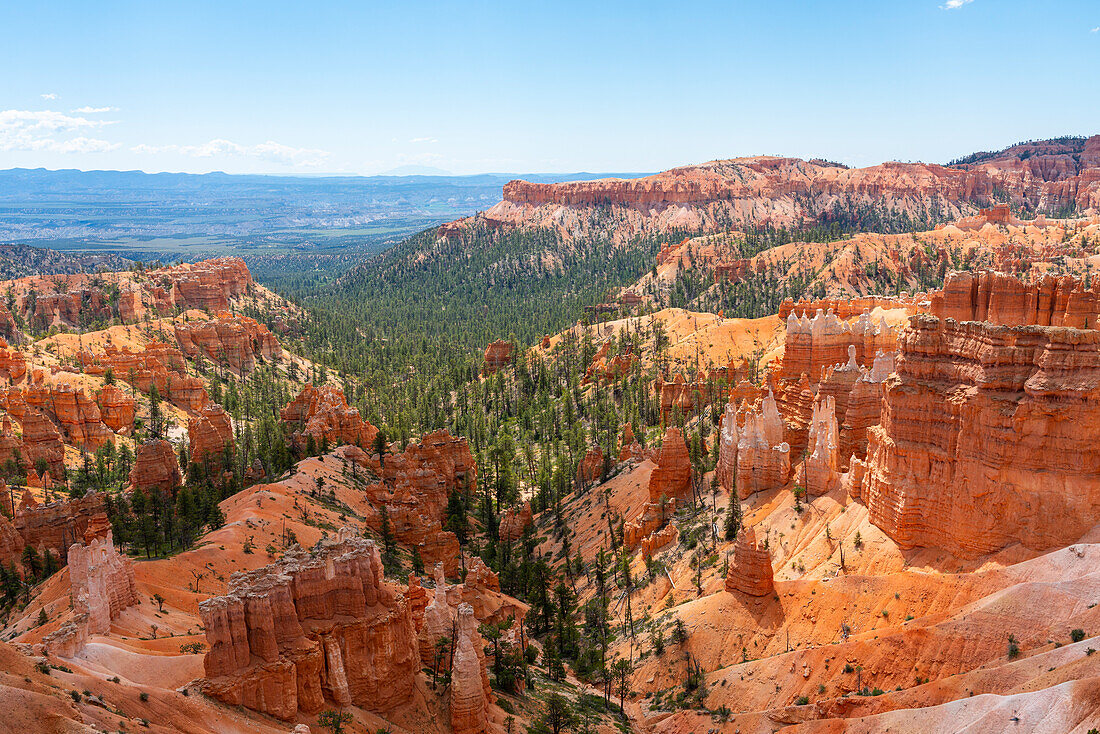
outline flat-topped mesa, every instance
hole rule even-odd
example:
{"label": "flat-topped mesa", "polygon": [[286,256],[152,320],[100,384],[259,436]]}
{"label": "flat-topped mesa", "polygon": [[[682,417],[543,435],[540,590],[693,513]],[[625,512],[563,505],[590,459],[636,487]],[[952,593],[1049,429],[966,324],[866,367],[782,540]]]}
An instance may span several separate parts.
{"label": "flat-topped mesa", "polygon": [[940,318],[950,318],[959,321],[981,321],[1010,326],[1028,325],[1061,326],[1090,329],[1097,329],[1097,318],[1100,313],[1100,292],[1095,285],[1086,289],[1079,280],[1070,276],[1044,276],[1041,281],[1029,283],[1007,274],[990,271],[979,272],[952,272],[947,277],[942,291],[932,294],[931,314]]}
{"label": "flat-topped mesa", "polygon": [[800,319],[792,312],[787,318],[785,347],[781,365],[780,377],[785,380],[798,380],[803,373],[815,384],[820,380],[825,369],[836,364],[843,364],[849,361],[849,346],[855,346],[855,361],[858,365],[867,366],[878,351],[893,351],[897,341],[897,330],[881,319],[876,323],[865,310],[858,319],[850,323],[837,317],[831,310],[824,312],[818,310],[813,319],[808,319],[804,313]]}
{"label": "flat-topped mesa", "polygon": [[871,520],[905,549],[916,546],[939,547],[959,556],[976,557],[1016,542],[1038,551],[1075,542],[1100,519],[1100,331],[1037,326],[1007,327],[984,322],[944,320],[916,314],[900,338],[895,374],[887,379],[881,426],[869,428],[866,467],[859,495],[869,509]]}
{"label": "flat-topped mesa", "polygon": [[451,683],[449,704],[451,729],[453,734],[480,734],[489,731],[489,716],[488,711],[492,698],[483,650],[484,642],[478,630],[478,621],[470,604],[463,603],[458,606],[456,622],[456,642],[451,670]]}
{"label": "flat-topped mesa", "polygon": [[529,502],[525,502],[520,505],[511,507],[504,512],[501,517],[498,534],[501,542],[514,542],[522,538],[525,529],[533,523],[532,509]]}
{"label": "flat-topped mesa", "polygon": [[783,439],[783,424],[771,392],[764,399],[760,410],[751,409],[746,412],[744,425],[739,435],[737,447],[737,464],[735,484],[739,499],[744,499],[758,491],[764,491],[784,486],[788,480],[790,472],[790,447]]}
{"label": "flat-topped mesa", "polygon": [[331,445],[352,444],[370,451],[379,430],[362,418],[357,408],[348,406],[342,389],[331,385],[324,385],[319,388],[312,385],[306,385],[298,396],[281,410],[281,418],[285,422],[298,425],[293,435],[297,441],[305,441],[307,437],[313,437],[318,444],[325,442]]}
{"label": "flat-topped mesa", "polygon": [[182,485],[182,477],[172,444],[162,438],[147,441],[136,448],[134,465],[130,473],[130,480],[133,488],[148,493],[155,490],[172,494]]}
{"label": "flat-topped mesa", "polygon": [[791,313],[795,315],[831,311],[840,319],[845,320],[855,318],[876,308],[889,309],[903,308],[911,312],[927,312],[931,295],[924,293],[919,293],[914,295],[888,296],[877,295],[849,298],[831,298],[809,301],[795,301],[789,298],[783,300],[777,313],[781,319],[786,319]]}
{"label": "flat-topped mesa", "polygon": [[847,398],[847,405],[841,426],[840,437],[840,454],[841,470],[848,470],[851,457],[862,459],[866,456],[867,442],[867,429],[880,423],[885,390],[885,381],[894,370],[895,352],[877,354],[870,370],[862,370]]}
{"label": "flat-topped mesa", "polygon": [[251,318],[231,313],[219,312],[212,321],[193,321],[174,324],[174,333],[180,349],[187,357],[194,359],[202,355],[213,363],[227,366],[238,375],[244,375],[255,369],[257,357],[270,360],[282,357],[282,350],[276,337],[266,326]]}
{"label": "flat-topped mesa", "polygon": [[514,345],[510,342],[506,340],[498,340],[487,345],[483,357],[483,364],[481,372],[482,376],[489,376],[502,369],[511,363],[514,349]]}
{"label": "flat-topped mesa", "polygon": [[188,430],[190,461],[204,466],[208,461],[212,466],[218,465],[227,452],[232,453],[234,449],[234,440],[232,420],[222,406],[216,403],[211,403],[202,410],[199,415],[189,419]]}
{"label": "flat-topped mesa", "polygon": [[[385,501],[394,535],[400,543],[417,548],[425,565],[442,561],[448,574],[457,575],[460,564],[459,542],[453,532],[442,530],[445,506],[452,491],[477,492],[477,467],[466,438],[452,437],[446,429],[426,434],[417,442],[410,443],[404,452],[387,456],[380,470],[393,494]],[[380,518],[375,514],[367,518],[372,527],[380,529]]]}
{"label": "flat-topped mesa", "polygon": [[659,455],[656,467],[651,474],[648,486],[650,502],[659,502],[662,497],[670,499],[680,499],[690,491],[692,467],[687,447],[680,429],[676,427],[669,427],[666,432]]}
{"label": "flat-topped mesa", "polygon": [[[27,491],[15,512],[13,526],[25,545],[33,547],[41,555],[49,551],[64,563],[71,545],[84,537],[94,519],[105,514],[105,493],[92,493],[80,498],[40,504]],[[9,561],[18,559],[0,559],[0,561]]]}
{"label": "flat-topped mesa", "polygon": [[812,496],[819,496],[827,493],[838,486],[840,481],[839,468],[839,433],[835,411],[836,406],[835,399],[827,395],[819,398],[815,403],[809,434],[808,454],[803,465],[807,495]]}
{"label": "flat-topped mesa", "polygon": [[719,455],[715,469],[717,481],[730,494],[734,493],[737,469],[739,430],[736,405],[732,401],[727,404],[720,422],[719,439]]}
{"label": "flat-topped mesa", "polygon": [[380,552],[373,542],[341,531],[338,541],[325,541],[311,554],[293,546],[279,561],[256,571],[233,574],[226,595],[200,602],[199,608],[209,648],[204,660],[203,692],[229,705],[238,705],[290,721],[300,712],[317,713],[327,701],[382,712],[409,701],[419,665],[416,635],[409,605],[384,580]]}
{"label": "flat-topped mesa", "polygon": [[753,525],[741,528],[734,546],[733,560],[729,567],[725,581],[725,591],[732,593],[739,593],[755,597],[764,597],[774,592],[774,581],[770,555],[766,542],[758,542]]}

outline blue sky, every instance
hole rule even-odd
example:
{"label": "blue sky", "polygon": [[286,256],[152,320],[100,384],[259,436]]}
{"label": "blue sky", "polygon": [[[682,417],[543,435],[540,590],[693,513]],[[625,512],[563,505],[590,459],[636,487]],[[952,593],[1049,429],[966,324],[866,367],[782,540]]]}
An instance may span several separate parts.
{"label": "blue sky", "polygon": [[939,161],[1029,138],[1100,133],[1100,4],[1093,0],[909,0],[793,2],[418,2],[117,2],[9,2],[0,7],[0,166],[292,173],[373,173],[404,165],[428,165],[454,172],[647,171],[718,158],[765,153],[827,158],[863,166],[891,159]]}

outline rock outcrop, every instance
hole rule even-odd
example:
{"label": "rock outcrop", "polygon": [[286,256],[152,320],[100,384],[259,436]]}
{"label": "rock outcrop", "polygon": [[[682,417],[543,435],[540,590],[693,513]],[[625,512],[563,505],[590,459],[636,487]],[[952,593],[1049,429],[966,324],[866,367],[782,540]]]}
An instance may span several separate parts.
{"label": "rock outcrop", "polygon": [[282,351],[277,338],[266,326],[251,318],[221,311],[211,321],[193,321],[174,324],[174,333],[180,349],[187,357],[194,359],[202,355],[213,363],[226,366],[237,374],[245,376],[255,368],[257,357],[269,360],[281,357]]}
{"label": "rock outcrop", "polygon": [[413,619],[407,603],[383,579],[380,553],[372,541],[346,536],[337,542],[327,541],[312,555],[294,546],[276,563],[252,572],[233,574],[227,595],[200,602],[199,608],[210,649],[204,660],[203,692],[229,705],[239,705],[285,720],[292,720],[298,712],[317,713],[327,701],[383,712],[409,700],[419,664]]}
{"label": "rock outcrop", "polygon": [[103,423],[113,432],[123,435],[129,435],[132,430],[136,412],[135,399],[114,385],[105,385],[99,393],[97,399]]}
{"label": "rock outcrop", "polygon": [[739,430],[736,407],[733,402],[728,402],[721,419],[718,437],[719,447],[719,455],[715,470],[718,482],[727,492],[732,494],[735,490],[737,467],[737,451],[739,439]]}
{"label": "rock outcrop", "polygon": [[[25,404],[48,416],[59,425],[67,442],[92,452],[112,439],[112,433],[104,422],[98,405],[85,391],[66,384],[51,387],[38,384],[28,385],[21,397]],[[17,406],[18,401],[13,394],[18,388],[10,388],[8,396],[8,411],[21,420],[20,410]]]}
{"label": "rock outcrop", "polygon": [[178,348],[159,342],[150,342],[140,351],[118,348],[108,343],[103,354],[95,354],[86,350],[79,353],[84,373],[103,377],[109,369],[115,377],[124,381],[147,395],[155,383],[161,397],[192,413],[197,412],[210,401],[201,378],[187,375],[185,358]]}
{"label": "rock outcrop", "polygon": [[756,597],[762,597],[774,592],[774,585],[770,554],[765,542],[759,542],[753,527],[749,526],[741,529],[735,542],[733,559],[728,569],[725,585],[726,592],[745,594]]}
{"label": "rock outcrop", "polygon": [[784,427],[773,397],[770,392],[763,402],[760,410],[749,410],[746,414],[743,428],[739,436],[736,455],[737,459],[735,484],[739,500],[744,499],[758,491],[764,491],[784,486],[788,480],[790,472],[790,447],[783,439]]}
{"label": "rock outcrop", "polygon": [[599,479],[603,473],[604,455],[602,449],[598,446],[590,448],[578,464],[576,480],[578,484],[586,485]]}
{"label": "rock outcrop", "polygon": [[[435,670],[441,660],[445,662],[449,659],[450,642],[453,642],[453,613],[448,602],[446,582],[442,563],[437,563],[433,570],[435,586],[432,598],[424,610],[422,626],[418,633],[418,650],[422,666]],[[440,647],[440,641],[446,638],[449,642]]]}
{"label": "rock outcrop", "polygon": [[189,449],[191,462],[202,465],[209,460],[213,464],[219,462],[226,451],[232,452],[234,448],[233,428],[231,418],[221,405],[212,402],[202,410],[199,415],[189,419],[188,426]]}
{"label": "rock outcrop", "polygon": [[131,561],[117,552],[114,548],[112,530],[105,514],[93,516],[87,529],[82,543],[75,543],[68,550],[68,565],[73,609],[78,616],[86,614],[88,634],[104,634],[110,631],[110,622],[117,618],[125,608],[139,603]]}
{"label": "rock outcrop", "polygon": [[1073,277],[1046,275],[1041,281],[1028,283],[1006,274],[989,271],[975,272],[952,272],[947,277],[942,291],[931,295],[931,314],[941,319],[950,318],[959,321],[983,321],[1007,326],[1038,325],[1094,329],[1098,327],[1097,318],[1100,313],[1100,291],[1096,285],[1086,289],[1080,281]]}
{"label": "rock outcrop", "polygon": [[514,347],[511,342],[504,340],[499,340],[489,344],[485,350],[483,358],[483,364],[481,372],[482,376],[488,376],[493,374],[511,363],[513,355]]}
{"label": "rock outcrop", "polygon": [[532,524],[533,520],[532,510],[529,502],[525,502],[520,505],[512,507],[505,511],[501,517],[498,533],[501,542],[515,542],[522,537],[525,529]]}
{"label": "rock outcrop", "polygon": [[56,501],[44,504],[37,503],[29,492],[25,492],[22,500],[15,511],[13,527],[22,540],[22,545],[34,547],[41,556],[48,551],[64,563],[71,546],[85,537],[90,526],[95,527],[98,518],[105,517],[105,494],[94,493],[78,499]]}
{"label": "rock outcrop", "polygon": [[[392,494],[372,496],[376,507],[386,504],[393,533],[399,542],[411,548],[416,547],[426,566],[442,561],[448,574],[456,575],[460,566],[459,543],[454,533],[442,529],[445,508],[450,494],[454,490],[476,492],[477,482],[476,463],[465,438],[451,436],[445,429],[424,435],[419,442],[410,443],[403,453],[386,456],[384,466],[378,468]],[[366,521],[377,531],[380,527],[380,517],[371,514]]]}
{"label": "rock outcrop", "polygon": [[[1032,209],[1100,208],[1100,135],[1051,148],[1046,141],[1015,147],[968,165],[946,166],[932,164],[890,162],[863,168],[850,168],[819,160],[758,156],[684,166],[641,178],[548,183],[513,181],[504,185],[502,201],[476,217],[487,226],[542,226],[582,232],[602,226],[608,215],[623,223],[619,228],[629,233],[670,231],[684,227],[720,229],[747,223],[795,226],[817,220],[836,206],[864,207],[916,216],[934,207],[953,217],[993,203],[1008,191],[1012,203],[1029,205]],[[464,222],[457,222],[442,229],[458,230]]]}
{"label": "rock outcrop", "polygon": [[182,483],[182,477],[174,450],[168,441],[161,439],[154,439],[146,442],[137,447],[134,465],[131,470],[130,479],[133,489],[147,492],[158,491],[174,494],[176,490]]}
{"label": "rock outcrop", "polygon": [[651,474],[648,486],[650,502],[659,502],[661,498],[680,499],[690,491],[692,467],[687,447],[680,428],[670,427],[666,431],[660,451],[656,467]]}
{"label": "rock outcrop", "polygon": [[839,432],[835,410],[835,399],[830,396],[823,396],[815,404],[809,435],[809,453],[804,462],[805,489],[809,496],[817,496],[825,494],[838,486],[840,481],[839,468]]}
{"label": "rock outcrop", "polygon": [[780,377],[787,380],[797,380],[804,372],[814,384],[821,379],[826,368],[849,361],[849,347],[855,347],[855,362],[860,365],[869,365],[877,351],[892,351],[895,347],[897,336],[896,330],[881,320],[876,324],[866,311],[857,319],[850,323],[840,319],[830,310],[824,313],[819,310],[811,320],[804,313],[800,319],[793,312],[787,316],[786,337]]}
{"label": "rock outcrop", "polygon": [[311,435],[317,443],[327,442],[331,445],[350,444],[370,450],[378,433],[378,429],[362,418],[358,409],[348,406],[342,389],[329,385],[324,385],[319,388],[307,384],[298,396],[281,411],[282,420],[295,426],[294,437],[300,442]]}
{"label": "rock outcrop", "polygon": [[451,671],[450,699],[449,704],[452,734],[481,734],[488,731],[488,709],[491,702],[491,696],[483,649],[484,643],[477,629],[478,622],[470,605],[463,603],[458,607],[456,643]]}
{"label": "rock outcrop", "polygon": [[885,380],[894,370],[894,353],[876,355],[872,368],[861,372],[847,399],[847,405],[840,434],[840,457],[842,470],[848,468],[848,462],[852,456],[861,459],[865,458],[867,445],[867,429],[880,423]]}
{"label": "rock outcrop", "polygon": [[917,314],[902,333],[895,374],[887,379],[881,426],[869,428],[866,468],[859,494],[868,507],[871,519],[902,547],[935,546],[967,558],[988,553],[1015,542],[1039,550],[1072,543],[1100,519],[1100,331],[1041,326],[1010,327],[975,321],[959,322]]}

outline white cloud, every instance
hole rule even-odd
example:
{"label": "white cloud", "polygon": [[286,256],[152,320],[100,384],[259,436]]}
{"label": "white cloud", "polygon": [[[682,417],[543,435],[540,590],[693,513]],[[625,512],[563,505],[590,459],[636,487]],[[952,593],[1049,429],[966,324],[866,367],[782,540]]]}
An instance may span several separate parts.
{"label": "white cloud", "polygon": [[100,152],[114,149],[117,145],[101,140],[84,136],[68,137],[82,131],[104,127],[115,123],[110,120],[91,120],[82,116],[74,116],[51,110],[0,110],[0,151],[30,150],[67,153],[74,152]]}
{"label": "white cloud", "polygon": [[1100,32],[1100,26],[1090,29],[1091,34],[1092,33],[1096,33]]}
{"label": "white cloud", "polygon": [[41,95],[42,99],[50,101],[57,100],[59,96],[55,93],[46,93]]}
{"label": "white cloud", "polygon": [[100,114],[117,111],[118,108],[109,106],[105,107],[95,107],[85,106],[72,110],[72,114]]}
{"label": "white cloud", "polygon": [[943,9],[947,9],[949,10],[961,8],[961,7],[974,1],[972,0],[948,0],[945,4],[940,7]]}
{"label": "white cloud", "polygon": [[178,145],[172,144],[160,146],[141,144],[131,147],[131,151],[138,153],[153,154],[172,152],[194,158],[236,157],[256,158],[284,164],[308,167],[315,167],[323,165],[331,154],[327,151],[307,148],[296,148],[272,141],[248,146],[224,139],[216,139],[197,145]]}
{"label": "white cloud", "polygon": [[433,144],[438,142],[437,138],[429,137],[417,137],[409,140],[409,143],[417,144],[420,143],[426,143]]}

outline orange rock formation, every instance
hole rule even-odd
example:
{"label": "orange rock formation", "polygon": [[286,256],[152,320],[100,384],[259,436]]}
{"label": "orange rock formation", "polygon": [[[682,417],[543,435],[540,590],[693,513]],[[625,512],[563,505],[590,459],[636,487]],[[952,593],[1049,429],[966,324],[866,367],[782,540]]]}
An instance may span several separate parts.
{"label": "orange rock formation", "polygon": [[881,426],[870,428],[866,471],[859,494],[870,510],[871,520],[903,547],[936,546],[966,558],[994,551],[1014,541],[1038,550],[1074,542],[1100,518],[1100,350],[1100,331],[1037,326],[1008,327],[982,322],[956,322],[918,314],[902,334],[895,375],[887,380]]}
{"label": "orange rock formation", "polygon": [[217,364],[226,365],[237,374],[246,375],[255,368],[257,356],[268,360],[280,358],[282,352],[278,340],[266,326],[248,317],[224,312],[219,312],[215,319],[208,321],[176,322],[173,328],[180,350],[188,357],[193,359],[201,355]]}
{"label": "orange rock formation", "polygon": [[659,502],[661,498],[680,499],[690,490],[692,469],[688,451],[681,430],[675,427],[669,427],[666,432],[661,448],[657,464],[650,477],[648,488],[650,501],[654,503]]}
{"label": "orange rock formation", "polygon": [[326,541],[318,554],[308,554],[295,547],[274,564],[252,572],[233,574],[227,595],[200,602],[200,612],[210,648],[204,660],[204,692],[230,705],[240,705],[286,720],[294,719],[298,711],[317,713],[328,699],[338,705],[355,705],[371,711],[385,711],[410,699],[419,665],[413,617],[407,604],[383,578],[380,553],[372,541],[348,536],[336,542]]}
{"label": "orange rock formation", "polygon": [[1067,276],[1057,277],[1048,275],[1038,282],[1028,283],[1006,274],[988,271],[976,272],[953,272],[947,278],[942,292],[932,294],[931,313],[940,318],[950,318],[960,321],[983,321],[1010,326],[1031,324],[1095,329],[1100,311],[1100,292],[1096,285],[1087,290],[1077,279]]}
{"label": "orange rock formation", "polygon": [[190,461],[201,464],[208,460],[218,462],[228,447],[231,452],[234,448],[233,427],[230,417],[221,405],[212,403],[201,411],[199,415],[189,419],[188,430]]}
{"label": "orange rock formation", "polygon": [[774,592],[773,573],[769,551],[762,542],[758,542],[754,528],[749,526],[741,529],[735,544],[733,560],[728,569],[725,585],[726,592],[747,594],[756,597],[762,597]]}
{"label": "orange rock formation", "polygon": [[149,440],[137,447],[134,465],[129,475],[133,489],[148,492],[155,490],[172,493],[182,484],[182,477],[172,445],[163,439]]}
{"label": "orange rock formation", "polygon": [[308,384],[298,396],[281,411],[282,420],[298,426],[294,434],[300,440],[311,435],[318,442],[327,441],[330,445],[351,444],[370,450],[378,432],[376,428],[360,416],[358,409],[348,406],[342,390],[329,384],[318,388]]}

